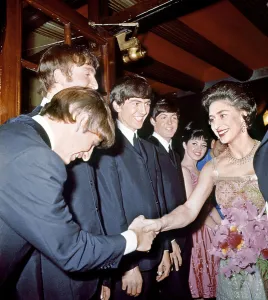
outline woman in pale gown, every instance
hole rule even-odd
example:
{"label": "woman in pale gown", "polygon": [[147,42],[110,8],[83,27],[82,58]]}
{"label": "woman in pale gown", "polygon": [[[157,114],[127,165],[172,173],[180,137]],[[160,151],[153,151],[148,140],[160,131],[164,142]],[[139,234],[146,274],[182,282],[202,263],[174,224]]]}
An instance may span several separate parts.
{"label": "woman in pale gown", "polygon": [[[208,250],[212,248],[213,231],[216,225],[221,222],[220,216],[215,208],[212,209],[209,215],[208,212],[204,211],[205,215],[200,218],[193,228],[193,232],[192,236],[193,240],[193,244],[191,256],[189,280],[189,284],[191,292],[193,298],[216,298],[216,279],[219,259],[209,254]],[[183,131],[182,135],[183,147],[185,151],[181,165],[185,184],[187,198],[189,198],[198,181],[199,173],[196,165],[199,160],[203,158],[206,152],[207,148],[208,137],[205,131],[198,126],[195,122],[190,122]]]}
{"label": "woman in pale gown", "polygon": [[[207,91],[203,99],[203,105],[209,114],[209,122],[213,131],[221,142],[228,145],[226,151],[205,165],[200,174],[198,184],[185,204],[180,206],[160,219],[152,220],[147,220],[148,225],[145,230],[165,231],[186,226],[196,218],[198,214],[212,190],[214,185],[216,185],[216,195],[217,201],[221,207],[231,207],[234,201],[238,199],[245,201],[250,201],[261,210],[266,205],[258,186],[258,181],[253,168],[253,157],[260,143],[249,136],[248,131],[253,121],[256,114],[256,105],[254,99],[246,95],[243,90],[242,84],[233,82],[222,82],[215,85]],[[237,274],[228,279],[221,271],[221,267],[227,262],[222,260],[220,264],[217,291],[217,300],[262,300],[266,299],[264,284],[257,267],[255,273],[242,275]]]}

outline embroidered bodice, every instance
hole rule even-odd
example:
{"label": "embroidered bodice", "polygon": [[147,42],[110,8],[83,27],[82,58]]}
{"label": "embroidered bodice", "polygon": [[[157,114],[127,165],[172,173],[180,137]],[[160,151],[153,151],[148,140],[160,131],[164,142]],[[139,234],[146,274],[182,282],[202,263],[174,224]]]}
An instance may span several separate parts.
{"label": "embroidered bodice", "polygon": [[232,203],[237,199],[241,199],[245,202],[250,200],[255,206],[261,210],[265,206],[265,201],[259,189],[257,177],[255,174],[251,175],[247,175],[238,177],[223,177],[219,175],[215,165],[215,161],[213,158],[214,178],[214,182],[216,186],[215,193],[217,202],[221,207],[225,208],[232,207]]}

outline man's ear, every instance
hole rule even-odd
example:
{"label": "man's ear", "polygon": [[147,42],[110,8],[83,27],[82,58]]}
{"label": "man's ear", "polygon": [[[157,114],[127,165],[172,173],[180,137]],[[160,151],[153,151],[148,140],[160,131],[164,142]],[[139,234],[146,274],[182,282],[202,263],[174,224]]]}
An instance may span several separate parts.
{"label": "man's ear", "polygon": [[59,84],[63,84],[66,80],[66,76],[64,75],[60,69],[56,69],[53,74],[54,76],[55,82]]}
{"label": "man's ear", "polygon": [[114,110],[118,113],[121,111],[121,105],[120,105],[115,101],[113,101],[112,104]]}
{"label": "man's ear", "polygon": [[150,124],[151,122],[152,126],[155,126],[156,122],[151,116],[150,120]]}

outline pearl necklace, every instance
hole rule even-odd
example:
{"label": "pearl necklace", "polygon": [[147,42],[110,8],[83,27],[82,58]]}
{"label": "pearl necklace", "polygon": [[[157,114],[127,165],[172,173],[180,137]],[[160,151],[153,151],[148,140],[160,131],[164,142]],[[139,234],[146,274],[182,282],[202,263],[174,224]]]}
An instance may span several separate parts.
{"label": "pearl necklace", "polygon": [[226,155],[228,159],[231,164],[242,165],[249,162],[253,160],[254,155],[257,149],[260,144],[260,141],[255,140],[254,143],[253,147],[249,153],[245,156],[239,159],[233,157],[231,154],[229,147],[226,150]]}

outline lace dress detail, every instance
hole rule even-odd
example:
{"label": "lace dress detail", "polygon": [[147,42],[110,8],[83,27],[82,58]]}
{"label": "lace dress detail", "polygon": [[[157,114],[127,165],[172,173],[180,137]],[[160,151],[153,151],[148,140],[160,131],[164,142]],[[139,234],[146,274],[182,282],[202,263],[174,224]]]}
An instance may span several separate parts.
{"label": "lace dress detail", "polygon": [[[265,201],[259,189],[256,175],[249,175],[238,177],[221,177],[217,171],[215,161],[213,161],[214,171],[214,180],[216,187],[215,191],[217,202],[221,207],[226,208],[232,207],[232,204],[237,198],[245,202],[250,200],[260,211],[265,206]],[[266,297],[264,285],[258,269],[255,274],[239,275],[241,274],[233,275],[230,279],[224,276],[220,270],[218,276],[217,300],[263,300],[267,299]],[[224,267],[226,263],[225,259],[220,261],[220,269]]]}
{"label": "lace dress detail", "polygon": [[[216,298],[217,277],[217,273],[219,266],[219,259],[209,254],[208,250],[212,248],[212,240],[213,234],[211,229],[208,226],[204,225],[192,234],[193,241],[193,245],[191,257],[190,267],[189,284],[191,292],[193,298]],[[193,186],[195,187],[198,181],[198,175],[195,173],[189,170]]]}

